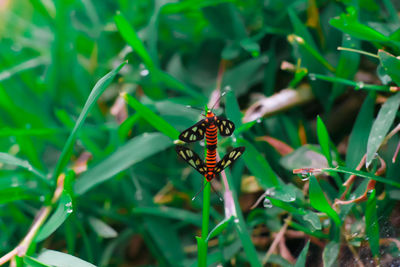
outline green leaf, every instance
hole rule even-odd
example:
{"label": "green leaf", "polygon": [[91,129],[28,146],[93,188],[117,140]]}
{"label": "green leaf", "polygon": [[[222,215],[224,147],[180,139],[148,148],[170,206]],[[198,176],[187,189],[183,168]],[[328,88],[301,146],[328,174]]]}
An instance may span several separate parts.
{"label": "green leaf", "polygon": [[232,215],[231,217],[227,218],[226,218],[213,228],[208,235],[206,239],[206,242],[220,234],[222,231],[226,229],[229,224],[233,219]]}
{"label": "green leaf", "polygon": [[400,60],[396,57],[382,50],[379,50],[378,55],[378,56],[383,67],[385,71],[390,77],[397,85],[398,86],[400,86]]}
{"label": "green leaf", "polygon": [[317,210],[325,213],[331,218],[332,218],[336,225],[336,227],[340,226],[342,224],[338,215],[334,209],[330,206],[315,176],[312,175],[310,178],[309,190],[310,202],[311,206]]}
{"label": "green leaf", "polygon": [[242,126],[242,115],[240,111],[239,105],[233,91],[228,91],[226,95],[226,114],[228,119],[232,121],[235,125],[236,129]]}
{"label": "green leaf", "polygon": [[80,267],[94,267],[96,266],[92,264],[76,257],[71,255],[53,250],[46,250],[40,254],[38,258],[39,261],[52,266],[63,267],[79,266]]}
{"label": "green leaf", "polygon": [[123,97],[128,104],[138,112],[141,116],[143,118],[156,129],[164,134],[174,140],[178,139],[179,133],[176,129],[167,122],[161,117],[156,114],[150,109],[141,103],[133,97],[127,94],[124,94]]}
{"label": "green leaf", "polygon": [[357,176],[360,177],[370,179],[400,188],[400,183],[383,177],[377,176],[374,175],[366,172],[360,171],[355,170],[339,166],[335,168],[325,168],[324,170],[336,172],[344,173]]}
{"label": "green leaf", "polygon": [[101,78],[95,85],[90,94],[78,118],[72,131],[65,144],[62,152],[59,158],[55,169],[53,173],[53,181],[61,173],[67,164],[69,160],[72,153],[74,144],[78,133],[90,111],[96,103],[96,102],[101,95],[112,81],[117,74],[122,68],[126,63],[126,62],[121,63],[121,64]]}
{"label": "green leaf", "polygon": [[332,158],[330,148],[330,140],[328,132],[325,125],[319,116],[317,116],[317,134],[319,143],[321,147],[322,151],[326,158],[330,167],[332,167]]}
{"label": "green leaf", "polygon": [[110,179],[115,175],[124,170],[130,166],[166,149],[173,144],[169,138],[160,133],[144,133],[144,134],[137,136],[129,141],[108,157],[86,172],[79,178],[74,186],[74,190],[77,195],[81,195],[95,186]]}
{"label": "green leaf", "polygon": [[355,7],[348,7],[347,10],[348,14],[341,14],[340,17],[335,17],[328,22],[333,26],[346,33],[359,39],[374,42],[386,42],[390,41],[390,38],[375,30],[369,27],[358,22],[357,17],[358,16]]}
{"label": "green leaf", "polygon": [[23,168],[27,170],[35,175],[47,184],[48,184],[49,186],[50,182],[46,177],[46,176],[32,166],[27,160],[23,160],[12,155],[6,153],[0,152],[0,163],[6,164],[8,165],[15,166]]}
{"label": "green leaf", "polygon": [[310,242],[309,240],[306,245],[303,249],[302,251],[298,257],[296,262],[294,266],[295,267],[305,267],[307,256],[308,251]]}
{"label": "green leaf", "polygon": [[118,236],[118,235],[117,231],[112,228],[112,227],[105,223],[101,220],[94,217],[89,217],[88,221],[92,228],[97,234],[99,236],[103,238],[114,238]]}
{"label": "green leaf", "polygon": [[379,226],[377,217],[376,196],[376,191],[372,190],[369,195],[366,207],[365,216],[366,235],[367,235],[371,250],[374,257],[379,257]]}
{"label": "green leaf", "polygon": [[201,219],[200,215],[192,212],[181,209],[169,207],[137,207],[132,210],[132,214],[139,216],[151,215],[161,217],[177,220],[187,223],[190,223],[197,226],[201,226]]}
{"label": "green leaf", "polygon": [[41,262],[36,259],[29,256],[24,256],[23,260],[26,265],[26,266],[33,267],[53,267],[50,265],[48,265]]}
{"label": "green leaf", "polygon": [[257,150],[251,143],[244,139],[238,137],[238,144],[246,147],[246,150],[243,155],[243,158],[248,168],[253,175],[257,178],[260,183],[264,188],[264,189],[274,187],[279,187],[280,183],[275,173],[263,155],[257,151]]}
{"label": "green leaf", "polygon": [[368,167],[371,163],[373,159],[375,154],[378,150],[387,134],[396,116],[396,114],[400,104],[400,91],[394,95],[387,99],[387,100],[382,106],[373,124],[368,140],[367,151],[366,166]]}
{"label": "green leaf", "polygon": [[340,243],[334,241],[330,241],[325,247],[323,253],[323,259],[324,267],[329,267],[334,266],[334,262],[335,263],[339,253],[340,247]]}
{"label": "green leaf", "polygon": [[73,211],[72,206],[72,201],[70,195],[64,191],[61,196],[56,210],[54,213],[44,225],[39,232],[35,239],[36,242],[39,242],[45,239],[57,230]]}
{"label": "green leaf", "polygon": [[346,166],[350,168],[356,168],[356,167],[366,152],[368,137],[372,124],[373,118],[375,99],[374,94],[370,93],[365,99],[363,104],[358,114],[349,138],[348,147],[346,155]]}
{"label": "green leaf", "polygon": [[322,228],[321,222],[320,221],[320,217],[319,219],[318,215],[311,211],[307,211],[305,215],[303,215],[303,219],[307,222],[316,230],[321,230]]}
{"label": "green leaf", "polygon": [[152,59],[146,49],[143,43],[136,32],[124,16],[119,12],[113,17],[119,32],[124,39],[132,48],[139,56],[142,60],[145,66],[152,72],[156,69],[156,67]]}

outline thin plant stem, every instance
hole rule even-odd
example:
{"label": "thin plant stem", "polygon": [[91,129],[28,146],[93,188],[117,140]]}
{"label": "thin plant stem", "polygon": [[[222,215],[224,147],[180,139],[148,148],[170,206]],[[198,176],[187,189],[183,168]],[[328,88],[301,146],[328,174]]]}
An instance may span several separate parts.
{"label": "thin plant stem", "polygon": [[[201,267],[206,267],[207,265],[207,247],[208,249],[207,239],[209,227],[210,199],[210,184],[204,177],[203,203],[202,224],[201,242],[205,246],[201,248],[203,249],[198,249],[198,266]],[[207,142],[205,139],[205,162],[206,164],[207,146]],[[205,109],[205,113],[207,114],[208,108],[206,105]]]}
{"label": "thin plant stem", "polygon": [[34,238],[39,231],[49,215],[52,210],[52,205],[56,203],[60,197],[64,188],[64,181],[65,175],[61,174],[58,178],[57,185],[51,201],[51,205],[47,206],[41,208],[35,218],[30,229],[24,238],[17,247],[2,257],[0,259],[0,266],[9,261],[12,261],[15,256],[24,257],[28,249]]}

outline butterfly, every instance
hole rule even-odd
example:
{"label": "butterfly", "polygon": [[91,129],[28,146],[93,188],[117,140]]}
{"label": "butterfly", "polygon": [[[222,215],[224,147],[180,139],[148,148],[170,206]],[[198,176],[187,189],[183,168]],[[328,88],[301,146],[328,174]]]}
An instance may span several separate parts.
{"label": "butterfly", "polygon": [[215,161],[211,161],[207,160],[206,163],[196,153],[190,149],[180,145],[176,145],[176,151],[178,155],[192,167],[197,170],[200,174],[204,176],[208,182],[209,182],[224,169],[234,163],[245,151],[245,147],[239,147],[235,148],[224,156],[221,160],[217,162]]}

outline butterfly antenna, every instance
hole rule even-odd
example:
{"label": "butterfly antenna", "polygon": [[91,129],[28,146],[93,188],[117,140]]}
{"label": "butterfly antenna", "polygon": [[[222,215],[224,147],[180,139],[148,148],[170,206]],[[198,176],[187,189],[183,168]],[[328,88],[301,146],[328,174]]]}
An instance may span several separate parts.
{"label": "butterfly antenna", "polygon": [[217,103],[219,103],[222,97],[226,95],[226,93],[230,91],[230,89],[225,89],[220,95],[215,102],[210,110],[213,110]]}
{"label": "butterfly antenna", "polygon": [[211,182],[210,183],[211,187],[214,192],[218,195],[220,201],[223,202],[223,199],[219,192],[219,191],[216,190]]}
{"label": "butterfly antenna", "polygon": [[196,193],[192,199],[193,202],[199,194],[200,193],[202,192],[205,186],[208,182],[205,183],[204,182],[200,190]]}

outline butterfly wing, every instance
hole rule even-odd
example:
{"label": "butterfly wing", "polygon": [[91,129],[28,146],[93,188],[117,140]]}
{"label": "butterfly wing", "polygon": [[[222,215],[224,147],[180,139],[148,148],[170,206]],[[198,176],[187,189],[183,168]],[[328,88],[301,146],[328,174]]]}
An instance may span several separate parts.
{"label": "butterfly wing", "polygon": [[203,119],[191,127],[185,130],[179,135],[179,139],[185,142],[189,143],[198,141],[203,139],[205,134],[206,128],[206,123],[204,119]]}
{"label": "butterfly wing", "polygon": [[235,126],[233,122],[229,120],[223,118],[217,117],[216,123],[219,130],[220,135],[223,136],[231,136],[235,129]]}
{"label": "butterfly wing", "polygon": [[175,147],[178,155],[192,167],[197,170],[200,174],[205,175],[207,171],[207,169],[204,163],[201,159],[195,152],[190,149],[180,145],[178,145]]}
{"label": "butterfly wing", "polygon": [[230,152],[225,155],[216,165],[214,172],[216,174],[220,173],[222,170],[229,166],[235,161],[244,153],[245,149],[245,147],[239,147],[235,148]]}

